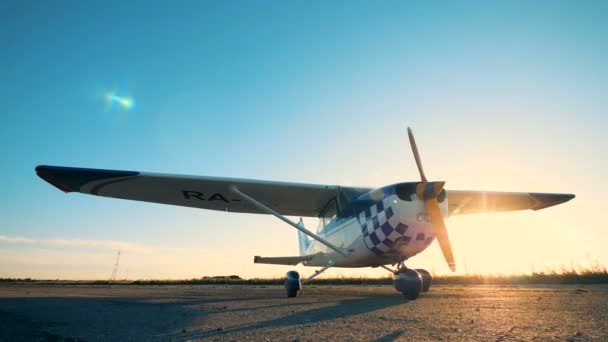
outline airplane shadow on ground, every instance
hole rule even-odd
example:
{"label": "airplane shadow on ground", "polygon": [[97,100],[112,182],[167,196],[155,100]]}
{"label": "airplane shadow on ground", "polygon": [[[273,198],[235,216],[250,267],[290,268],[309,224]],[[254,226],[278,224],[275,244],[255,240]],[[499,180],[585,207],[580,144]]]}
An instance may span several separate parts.
{"label": "airplane shadow on ground", "polygon": [[[148,299],[129,297],[31,297],[0,298],[0,341],[61,341],[66,340],[81,341],[88,340],[87,336],[93,335],[102,340],[116,340],[151,339],[177,329],[191,320],[209,314],[209,312],[200,312],[189,307],[193,306],[223,304],[235,301],[239,302],[260,299],[247,297],[225,298],[213,298],[175,297]],[[146,327],[135,332],[128,328],[133,326]],[[159,316],[165,319],[156,320]]]}
{"label": "airplane shadow on ground", "polygon": [[393,332],[381,337],[374,340],[372,341],[375,342],[391,342],[396,340],[405,332],[402,330],[398,330],[394,332]]}
{"label": "airplane shadow on ground", "polygon": [[[40,341],[47,340],[71,340],[76,341],[87,340],[92,336],[97,339],[118,340],[128,340],[144,338],[154,340],[187,340],[214,337],[221,338],[227,334],[245,332],[268,327],[289,327],[304,324],[311,324],[363,314],[406,303],[401,297],[393,295],[377,295],[345,300],[332,300],[319,302],[317,298],[292,300],[287,298],[283,301],[271,303],[267,300],[276,300],[276,296],[220,298],[202,298],[194,296],[172,296],[150,299],[131,297],[24,297],[0,298],[0,340]],[[271,309],[279,307],[292,307],[296,309],[286,316],[261,322],[231,326],[221,330],[194,330],[185,332],[182,327],[191,327],[205,317],[228,312]],[[251,306],[229,308],[231,302],[260,301]],[[393,341],[398,335],[394,333],[380,338],[379,341]],[[326,305],[322,308],[306,309],[318,304]]]}
{"label": "airplane shadow on ground", "polygon": [[[407,303],[407,301],[393,295],[385,295],[383,296],[372,296],[341,301],[323,302],[326,303],[335,303],[334,305],[303,311],[299,311],[287,316],[262,322],[231,327],[223,329],[201,330],[167,336],[177,340],[189,340],[202,338],[217,337],[228,334],[246,332],[261,328],[278,327],[286,327],[304,324],[312,324],[320,322],[349,317]],[[392,336],[390,334],[379,340],[384,341],[391,341],[398,336]],[[266,306],[268,307],[294,305],[291,303],[285,304]],[[299,306],[313,303],[313,302],[308,303],[298,303]],[[259,308],[250,308],[251,311]]]}

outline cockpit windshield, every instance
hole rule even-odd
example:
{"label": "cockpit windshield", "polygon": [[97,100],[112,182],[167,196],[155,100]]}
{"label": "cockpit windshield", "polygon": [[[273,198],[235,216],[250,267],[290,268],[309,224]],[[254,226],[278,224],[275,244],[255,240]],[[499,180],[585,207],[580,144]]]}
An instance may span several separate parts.
{"label": "cockpit windshield", "polygon": [[340,188],[338,192],[335,197],[328,201],[319,214],[319,224],[317,230],[318,232],[322,230],[331,222],[339,217],[342,217],[344,213],[344,209],[348,206],[349,202],[359,196],[362,192],[355,189],[347,188]]}

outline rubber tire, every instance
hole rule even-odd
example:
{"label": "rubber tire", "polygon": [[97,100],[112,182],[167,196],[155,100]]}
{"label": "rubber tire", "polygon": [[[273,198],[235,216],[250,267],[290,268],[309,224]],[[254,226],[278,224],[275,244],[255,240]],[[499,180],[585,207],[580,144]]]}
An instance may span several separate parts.
{"label": "rubber tire", "polygon": [[396,289],[403,294],[406,299],[410,300],[415,300],[419,295],[422,289],[423,283],[422,278],[420,274],[414,270],[407,269],[398,272],[394,274],[393,279],[394,284]]}
{"label": "rubber tire", "polygon": [[298,280],[287,280],[285,284],[286,291],[289,298],[297,297],[298,293],[300,290],[300,284]]}
{"label": "rubber tire", "polygon": [[289,298],[293,298],[297,297],[299,290],[300,289],[294,288],[292,289],[288,288],[287,291],[287,297]]}
{"label": "rubber tire", "polygon": [[296,271],[291,271],[287,272],[284,286],[286,290],[288,298],[292,298],[297,297],[298,293],[302,288],[300,277],[299,273]]}
{"label": "rubber tire", "polygon": [[422,288],[422,292],[428,292],[431,286],[432,282],[432,276],[427,270],[423,269],[414,269],[421,275],[423,284]]}

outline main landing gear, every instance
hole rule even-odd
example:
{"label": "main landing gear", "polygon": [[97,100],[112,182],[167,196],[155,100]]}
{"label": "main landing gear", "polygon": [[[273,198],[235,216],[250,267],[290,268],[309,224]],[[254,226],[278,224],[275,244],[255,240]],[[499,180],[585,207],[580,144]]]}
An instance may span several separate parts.
{"label": "main landing gear", "polygon": [[302,283],[307,283],[334,265],[334,262],[330,260],[326,266],[321,269],[314,272],[313,274],[303,281],[301,281],[300,276],[298,272],[294,270],[288,271],[286,275],[285,286],[287,293],[287,297],[296,297],[298,292],[302,289]]}
{"label": "main landing gear", "polygon": [[[397,266],[397,270],[394,271],[385,266],[381,266],[393,273],[393,282],[395,289],[403,294],[407,299],[412,300],[417,299],[421,292],[428,292],[432,282],[432,277],[430,273],[423,269],[408,269],[401,261]],[[300,275],[297,271],[292,270],[287,272],[284,285],[286,290],[287,296],[291,298],[297,297],[298,293],[302,288],[302,282]],[[333,265],[333,263],[331,263],[319,271],[317,271],[310,277],[303,282],[309,281]]]}
{"label": "main landing gear", "polygon": [[285,287],[287,293],[287,297],[297,297],[298,292],[301,290],[302,286],[300,276],[298,272],[296,271],[288,271],[286,275],[285,286]]}
{"label": "main landing gear", "polygon": [[399,262],[397,270],[393,274],[393,282],[395,289],[403,294],[408,300],[413,300],[419,297],[420,292],[427,292],[431,286],[432,278],[429,272],[423,269],[408,269],[403,262]]}

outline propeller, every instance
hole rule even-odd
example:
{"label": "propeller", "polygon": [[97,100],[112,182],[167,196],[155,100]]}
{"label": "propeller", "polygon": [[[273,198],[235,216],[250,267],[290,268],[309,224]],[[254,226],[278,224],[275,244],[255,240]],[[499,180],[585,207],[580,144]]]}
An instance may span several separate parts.
{"label": "propeller", "polygon": [[410,143],[421,179],[416,188],[416,192],[419,199],[423,201],[431,223],[433,231],[437,239],[445,259],[450,269],[454,272],[456,267],[452,250],[444,220],[442,216],[437,198],[441,193],[445,184],[443,181],[432,182],[428,182],[423,170],[421,161],[417,146],[411,128],[408,127],[408,135]]}

